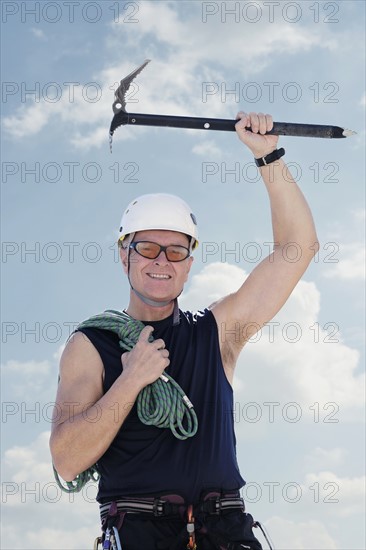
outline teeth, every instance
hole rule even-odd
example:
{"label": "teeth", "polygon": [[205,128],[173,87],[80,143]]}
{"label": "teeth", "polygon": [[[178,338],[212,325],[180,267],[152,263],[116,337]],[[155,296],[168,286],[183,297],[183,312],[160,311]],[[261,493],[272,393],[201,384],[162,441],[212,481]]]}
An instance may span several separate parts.
{"label": "teeth", "polygon": [[155,274],[149,273],[149,276],[153,278],[164,279],[169,279],[170,277],[169,275],[161,274]]}

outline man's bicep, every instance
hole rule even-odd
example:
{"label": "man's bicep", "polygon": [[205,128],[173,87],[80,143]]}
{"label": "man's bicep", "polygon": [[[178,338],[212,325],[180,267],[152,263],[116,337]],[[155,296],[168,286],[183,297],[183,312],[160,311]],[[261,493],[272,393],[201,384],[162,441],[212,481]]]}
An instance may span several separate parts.
{"label": "man's bicep", "polygon": [[103,380],[104,370],[102,361],[98,352],[88,338],[83,333],[79,332],[72,336],[66,346],[61,358],[60,365],[59,381],[54,410],[53,419],[53,425],[54,427],[84,411],[101,398],[103,394]]}

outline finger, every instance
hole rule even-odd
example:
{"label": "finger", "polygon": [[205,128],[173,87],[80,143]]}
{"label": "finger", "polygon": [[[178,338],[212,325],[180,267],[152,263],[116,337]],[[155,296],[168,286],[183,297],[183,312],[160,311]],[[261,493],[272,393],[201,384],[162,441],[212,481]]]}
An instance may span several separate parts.
{"label": "finger", "polygon": [[266,133],[267,129],[267,123],[266,116],[262,113],[258,113],[259,127],[259,132],[262,136],[263,135]]}
{"label": "finger", "polygon": [[160,350],[165,348],[165,343],[163,339],[158,339],[154,341],[154,345],[156,348],[156,349]]}
{"label": "finger", "polygon": [[250,124],[249,118],[247,113],[245,113],[242,111],[241,111],[237,114],[236,119],[238,121],[235,126],[236,126],[236,129],[241,131],[245,131],[246,127],[248,127]]}
{"label": "finger", "polygon": [[251,124],[249,124],[253,133],[258,133],[259,129],[259,118],[257,114],[258,113],[251,112],[249,115],[250,123]]}
{"label": "finger", "polygon": [[153,326],[147,325],[142,330],[139,336],[138,341],[144,342],[148,342],[151,335],[154,330]]}
{"label": "finger", "polygon": [[242,119],[242,118],[247,116],[247,114],[245,112],[241,111],[239,111],[236,116],[236,120],[238,120]]}
{"label": "finger", "polygon": [[273,126],[273,117],[271,115],[267,114],[266,113],[266,118],[267,130],[268,132],[272,130]]}

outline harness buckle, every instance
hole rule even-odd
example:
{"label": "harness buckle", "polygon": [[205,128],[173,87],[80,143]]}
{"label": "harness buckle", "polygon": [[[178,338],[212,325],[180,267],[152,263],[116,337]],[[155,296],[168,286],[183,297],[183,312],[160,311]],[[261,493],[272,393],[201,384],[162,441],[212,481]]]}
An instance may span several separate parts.
{"label": "harness buckle", "polygon": [[161,506],[161,501],[157,498],[155,498],[153,502],[153,509],[152,511],[154,516],[157,517],[162,515]]}
{"label": "harness buckle", "polygon": [[221,500],[219,496],[215,497],[211,497],[204,501],[201,505],[201,511],[207,514],[212,515],[219,515],[221,511],[222,507],[221,506]]}
{"label": "harness buckle", "polygon": [[188,531],[189,540],[187,546],[187,550],[196,550],[197,546],[195,542],[195,519],[193,515],[193,506],[194,505],[190,504],[187,509],[187,516],[188,521],[187,522],[187,533]]}

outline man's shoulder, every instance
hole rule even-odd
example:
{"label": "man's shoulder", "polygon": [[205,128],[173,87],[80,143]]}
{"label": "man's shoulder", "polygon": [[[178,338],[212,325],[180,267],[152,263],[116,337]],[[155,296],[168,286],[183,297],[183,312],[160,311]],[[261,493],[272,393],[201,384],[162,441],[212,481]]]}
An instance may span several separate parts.
{"label": "man's shoulder", "polygon": [[180,316],[181,322],[191,325],[199,327],[200,326],[215,326],[216,322],[213,314],[210,308],[203,308],[205,309],[193,310],[180,310]]}

